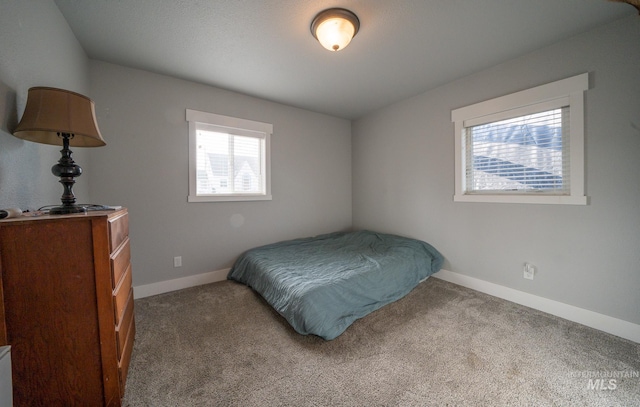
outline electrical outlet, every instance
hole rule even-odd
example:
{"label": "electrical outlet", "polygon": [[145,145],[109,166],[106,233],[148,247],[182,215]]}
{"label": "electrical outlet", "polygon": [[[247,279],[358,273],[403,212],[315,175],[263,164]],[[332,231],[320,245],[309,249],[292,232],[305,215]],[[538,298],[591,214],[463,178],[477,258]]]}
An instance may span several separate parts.
{"label": "electrical outlet", "polygon": [[182,258],[181,256],[178,256],[174,257],[174,266],[175,268],[180,267],[182,267]]}
{"label": "electrical outlet", "polygon": [[535,266],[529,263],[525,262],[524,264],[523,271],[523,277],[526,279],[533,280],[536,269]]}

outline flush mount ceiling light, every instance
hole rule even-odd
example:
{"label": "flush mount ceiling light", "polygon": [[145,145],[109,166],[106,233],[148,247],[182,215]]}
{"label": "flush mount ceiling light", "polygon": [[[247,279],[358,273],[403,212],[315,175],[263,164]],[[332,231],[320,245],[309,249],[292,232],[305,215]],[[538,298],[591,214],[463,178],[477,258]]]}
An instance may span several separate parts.
{"label": "flush mount ceiling light", "polygon": [[316,15],[311,25],[311,32],[324,48],[331,51],[339,51],[346,47],[357,33],[359,29],[360,23],[358,18],[355,14],[348,10],[340,8],[331,8],[323,11]]}

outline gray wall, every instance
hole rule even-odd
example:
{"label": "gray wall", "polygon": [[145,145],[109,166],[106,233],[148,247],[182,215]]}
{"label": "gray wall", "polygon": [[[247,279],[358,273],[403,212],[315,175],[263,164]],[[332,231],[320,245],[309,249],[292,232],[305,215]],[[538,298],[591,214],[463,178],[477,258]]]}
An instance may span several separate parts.
{"label": "gray wall", "polygon": [[[640,18],[633,16],[438,88],[366,116],[353,124],[353,219],[355,228],[371,228],[413,236],[430,242],[446,255],[445,269],[635,323],[640,323],[640,115]],[[564,206],[468,203],[454,203],[454,170],[452,109],[578,74],[589,71],[591,85],[586,94],[586,188],[591,203],[587,206]],[[522,267],[525,260],[539,267],[534,281],[522,279]]]}
{"label": "gray wall", "polygon": [[[25,107],[28,88],[35,86],[49,86],[71,90],[88,96],[89,84],[88,59],[54,2],[46,0],[3,0],[0,6],[0,208],[13,207],[34,209],[44,205],[59,204],[63,188],[51,172],[51,167],[60,157],[60,147],[44,145],[21,140],[11,135]],[[73,157],[86,173],[78,179],[74,191],[79,201],[87,200],[89,180],[86,174],[90,172],[86,149],[75,148]]]}
{"label": "gray wall", "polygon": [[[134,286],[208,272],[228,267],[241,252],[254,246],[289,238],[311,235],[349,228],[351,224],[351,125],[349,121],[286,106],[207,86],[93,60],[90,65],[91,89],[96,105],[97,119],[108,146],[92,150],[91,196],[96,203],[122,205],[129,208]],[[188,125],[184,118],[186,108],[274,124],[271,142],[272,201],[188,203]],[[173,268],[173,256],[183,256],[183,268]]]}

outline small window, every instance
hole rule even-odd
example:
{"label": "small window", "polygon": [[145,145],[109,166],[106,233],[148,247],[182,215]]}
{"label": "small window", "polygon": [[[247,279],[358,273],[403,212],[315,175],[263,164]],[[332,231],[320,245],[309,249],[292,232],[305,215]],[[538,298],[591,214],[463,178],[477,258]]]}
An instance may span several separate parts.
{"label": "small window", "polygon": [[588,73],[451,111],[452,120],[455,124],[456,144],[456,172],[454,201],[473,202],[587,204],[587,199],[584,195],[584,107],[583,94],[588,88]]}
{"label": "small window", "polygon": [[189,202],[259,200],[271,200],[270,188],[269,156],[272,125],[264,123],[186,109],[186,116],[189,126]]}

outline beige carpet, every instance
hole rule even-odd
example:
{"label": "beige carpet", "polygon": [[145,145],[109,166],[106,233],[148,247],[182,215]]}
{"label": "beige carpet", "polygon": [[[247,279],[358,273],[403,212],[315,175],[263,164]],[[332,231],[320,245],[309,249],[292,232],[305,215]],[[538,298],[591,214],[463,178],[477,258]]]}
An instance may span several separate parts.
{"label": "beige carpet", "polygon": [[333,341],[298,334],[256,294],[244,285],[226,281],[135,301],[137,333],[124,402],[125,406],[579,406],[640,406],[640,345],[590,328],[430,277],[404,298],[357,321],[342,335]]}

